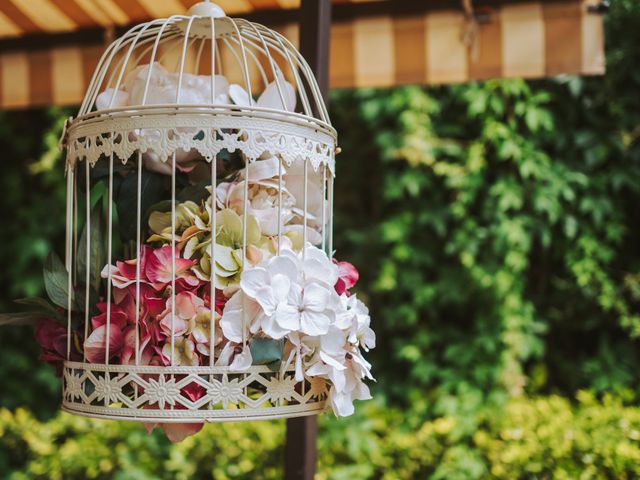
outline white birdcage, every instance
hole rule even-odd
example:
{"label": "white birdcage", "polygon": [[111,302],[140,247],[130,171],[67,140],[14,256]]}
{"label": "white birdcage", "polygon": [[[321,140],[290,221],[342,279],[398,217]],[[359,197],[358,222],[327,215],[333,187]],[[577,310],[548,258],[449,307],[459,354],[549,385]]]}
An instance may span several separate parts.
{"label": "white birdcage", "polygon": [[[195,5],[188,13],[135,26],[111,45],[100,60],[77,117],[68,122],[62,142],[66,149],[68,186],[66,267],[69,281],[67,360],[64,365],[63,409],[80,415],[166,424],[290,417],[314,414],[327,409],[331,386],[330,375],[319,371],[327,363],[319,360],[320,342],[337,321],[337,313],[318,301],[329,301],[322,282],[334,281],[337,270],[332,270],[332,197],[336,136],[315,78],[302,56],[283,35],[255,23],[227,17],[216,4],[205,2]],[[303,286],[296,289],[276,270],[296,264]],[[278,300],[285,282],[301,304],[297,311]],[[359,382],[349,398],[367,398],[368,392]],[[315,355],[315,375],[299,366]],[[308,265],[327,274],[309,278]],[[249,294],[260,290],[261,304]],[[302,328],[281,326],[297,320]],[[347,345],[360,346],[354,334]],[[273,312],[263,305],[273,299]],[[356,353],[342,352],[350,361]],[[333,323],[327,328],[323,314]]]}

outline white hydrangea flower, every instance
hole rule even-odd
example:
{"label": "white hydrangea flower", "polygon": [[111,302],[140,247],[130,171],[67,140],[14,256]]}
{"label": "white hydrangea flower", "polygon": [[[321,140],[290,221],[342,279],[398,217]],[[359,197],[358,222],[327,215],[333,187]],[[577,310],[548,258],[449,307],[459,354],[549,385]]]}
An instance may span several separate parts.
{"label": "white hydrangea flower", "polygon": [[356,296],[338,295],[334,287],[340,274],[336,265],[321,249],[308,245],[303,252],[298,253],[286,248],[280,254],[242,272],[239,289],[226,304],[220,324],[225,336],[229,341],[223,352],[223,363],[248,368],[250,351],[242,342],[257,334],[275,339],[287,338],[282,370],[294,364],[296,381],[302,381],[304,376],[324,378],[330,382],[329,400],[336,415],[347,416],[353,414],[353,401],[372,398],[364,379],[373,379],[370,365],[362,355],[361,348],[367,350],[375,347],[375,334],[371,328],[368,309]]}
{"label": "white hydrangea flower", "polygon": [[338,416],[348,416],[354,413],[353,400],[366,400],[371,398],[369,390],[363,379],[367,378],[373,380],[373,377],[370,372],[371,366],[363,357],[358,346],[348,343],[345,331],[333,327],[329,333],[320,338],[320,344],[313,359],[310,361],[311,365],[306,371],[306,375],[324,378],[331,380],[330,399],[334,413]]}
{"label": "white hydrangea flower", "polygon": [[[183,73],[179,91],[180,75],[176,72],[170,72],[159,61],[152,64],[140,65],[129,72],[117,89],[109,87],[97,95],[95,104],[98,110],[130,106],[174,104],[178,102],[187,105],[228,105],[232,103],[242,106],[248,106],[250,102],[248,94],[238,85],[231,85],[224,75],[213,76],[214,98],[211,97],[212,79],[211,75],[198,75]],[[296,103],[296,95],[294,87],[284,79],[282,73],[278,71],[278,84],[274,81],[267,85],[257,101],[257,107],[294,111]],[[172,161],[162,161],[152,150],[143,155],[145,169],[167,175],[172,175]],[[179,149],[175,152],[177,168],[182,171],[191,171],[193,161],[199,157],[195,150],[186,151]],[[156,141],[160,140],[159,133],[152,129],[143,129],[135,133]],[[178,131],[197,133],[195,129],[182,128]],[[282,91],[284,98],[284,105],[279,92]]]}
{"label": "white hydrangea flower", "polygon": [[262,309],[261,330],[271,338],[278,339],[297,331],[307,335],[315,336],[327,333],[335,315],[330,307],[336,294],[331,284],[325,281],[331,279],[335,265],[325,256],[325,263],[321,262],[314,251],[309,254],[315,258],[307,258],[303,261],[299,256],[290,251],[285,251],[282,255],[274,257],[253,268],[243,271],[240,284],[242,291],[255,300]]}
{"label": "white hydrangea flower", "polygon": [[340,305],[337,311],[337,316],[335,325],[339,328],[348,332],[348,339],[349,343],[360,346],[366,351],[375,348],[376,342],[375,332],[370,327],[370,320],[369,311],[365,304],[357,298],[356,294],[349,296],[344,294],[339,297]]}
{"label": "white hydrangea flower", "polygon": [[[254,102],[254,106],[278,110],[294,111],[296,104],[296,93],[294,88],[289,82],[285,80],[281,70],[276,70],[277,79],[269,83],[256,102]],[[233,102],[237,105],[247,107],[251,106],[251,99],[249,94],[242,86],[235,84],[231,84],[229,90],[229,94]]]}

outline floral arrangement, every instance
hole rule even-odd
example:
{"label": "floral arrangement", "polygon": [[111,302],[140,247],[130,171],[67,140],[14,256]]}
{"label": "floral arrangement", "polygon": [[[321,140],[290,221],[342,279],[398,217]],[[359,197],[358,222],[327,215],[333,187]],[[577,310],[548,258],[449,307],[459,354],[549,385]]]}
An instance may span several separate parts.
{"label": "floral arrangement", "polygon": [[[129,365],[227,366],[236,371],[245,371],[253,365],[267,365],[275,371],[294,370],[296,383],[310,378],[328,382],[330,406],[338,417],[353,414],[353,401],[371,398],[365,379],[374,379],[363,353],[376,346],[367,306],[351,292],[359,277],[353,264],[331,260],[321,248],[328,205],[322,189],[323,176],[314,171],[304,174],[302,161],[285,168],[276,157],[265,156],[247,166],[239,152],[218,158],[221,181],[215,185],[192,163],[183,162],[178,172],[181,189],[176,198],[174,224],[171,201],[166,201],[166,165],[150,157],[145,158],[143,184],[152,186],[144,198],[146,239],[137,255],[132,245],[132,201],[130,183],[136,180],[135,166],[120,165],[113,180],[124,258],[111,264],[105,256],[103,215],[106,196],[99,166],[92,170],[96,200],[90,220],[78,243],[74,291],[68,291],[69,272],[53,253],[45,266],[45,286],[51,301],[36,299],[20,301],[28,311],[0,317],[1,324],[36,320],[36,338],[43,350],[41,359],[54,365],[59,374],[70,347],[70,360]],[[97,101],[100,108],[108,107],[114,94],[116,106],[139,103],[149,66],[141,66],[128,76],[123,90],[103,92]],[[163,103],[167,95],[175,95],[175,79],[159,65],[154,69],[150,102]],[[246,104],[248,94],[220,77],[215,86],[219,101]],[[176,441],[200,430],[202,424],[161,424],[170,439]],[[186,95],[203,102],[199,92],[207,90],[201,78],[186,78]],[[180,392],[194,402],[206,394],[201,386],[193,382]],[[270,84],[257,102],[264,106],[273,103],[275,85]],[[70,295],[73,328],[69,331],[66,325]],[[90,329],[81,329],[86,311],[90,312]]]}
{"label": "floral arrangement", "polygon": [[[284,79],[283,73],[276,67],[276,79],[268,84],[258,98],[254,101],[248,92],[240,85],[230,83],[224,75],[213,75],[214,96],[212,100],[212,76],[183,73],[178,97],[179,74],[168,71],[161,63],[156,62],[151,65],[147,64],[136,67],[125,76],[123,82],[115,88],[107,88],[96,97],[96,108],[100,110],[148,105],[175,104],[179,97],[181,103],[188,105],[234,105],[240,107],[252,106],[274,110],[294,111],[296,103],[296,93],[292,85]],[[146,169],[166,174],[171,174],[171,163],[162,161],[153,151],[144,153],[144,165]],[[178,151],[176,155],[177,168],[183,171],[190,171],[199,160],[197,152],[192,151]],[[139,131],[140,135],[158,138],[158,132],[152,129]]]}

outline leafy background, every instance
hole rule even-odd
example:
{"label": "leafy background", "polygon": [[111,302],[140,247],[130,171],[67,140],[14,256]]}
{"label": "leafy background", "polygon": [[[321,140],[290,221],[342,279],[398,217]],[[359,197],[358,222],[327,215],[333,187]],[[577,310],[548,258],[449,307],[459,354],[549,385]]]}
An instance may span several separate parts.
{"label": "leafy background", "polygon": [[[355,416],[346,420],[321,417],[318,479],[633,478],[640,476],[640,247],[638,225],[640,206],[640,6],[632,0],[616,0],[607,16],[607,75],[593,78],[565,77],[536,81],[504,80],[426,88],[411,86],[388,90],[334,91],[331,96],[332,117],[340,133],[343,152],[338,159],[335,238],[339,257],[359,265],[362,276],[359,292],[370,306],[380,345],[370,354],[378,381],[372,388],[376,400],[360,405]],[[58,413],[60,385],[49,369],[36,361],[38,352],[29,329],[2,329],[0,343],[0,476],[11,478],[281,478],[285,423],[279,421],[207,426],[202,433],[178,445],[170,445],[161,434],[147,435],[140,425],[89,420]],[[41,265],[49,250],[63,251],[64,179],[56,145],[62,119],[71,112],[55,110],[0,113],[0,143],[5,159],[0,164],[0,211],[4,244],[0,252],[0,309],[9,310],[11,299],[41,293]]]}

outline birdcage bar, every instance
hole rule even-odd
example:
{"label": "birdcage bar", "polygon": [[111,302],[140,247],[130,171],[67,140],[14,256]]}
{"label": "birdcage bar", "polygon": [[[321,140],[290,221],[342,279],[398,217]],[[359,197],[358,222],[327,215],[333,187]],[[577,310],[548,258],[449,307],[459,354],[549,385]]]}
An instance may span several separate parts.
{"label": "birdcage bar", "polygon": [[68,296],[67,329],[67,359],[70,359],[71,349],[71,344],[72,328],[71,324],[72,312],[72,305],[73,297],[71,293],[72,291],[72,280],[73,250],[72,236],[73,226],[73,179],[74,175],[73,170],[69,169],[67,172],[67,224],[66,241],[67,245],[66,250],[66,255],[67,287]]}
{"label": "birdcage bar", "polygon": [[[136,188],[137,192],[136,199],[136,263],[135,300],[136,304],[135,323],[135,363],[137,367],[140,363],[140,315],[141,275],[141,235],[142,213],[142,153],[138,151],[137,158],[137,179]],[[137,388],[136,395],[137,397]]]}
{"label": "birdcage bar", "polygon": [[[114,154],[112,152],[109,158],[109,172],[108,189],[107,212],[107,220],[108,224],[107,229],[107,264],[111,266],[112,262],[113,230],[113,166]],[[110,361],[110,346],[111,338],[110,334],[111,322],[112,274],[112,270],[109,268],[107,279],[106,331],[105,365],[109,365]],[[112,131],[110,139],[113,141],[114,134]]]}
{"label": "birdcage bar", "polygon": [[[85,261],[85,287],[84,320],[84,330],[83,341],[88,338],[89,318],[90,288],[91,268],[90,258],[91,246],[91,235],[95,233],[91,229],[91,205],[90,172],[90,166],[89,162],[85,162],[85,180],[86,200],[85,223],[86,241],[85,246],[86,250]],[[83,348],[83,362],[86,362],[86,355]]]}

